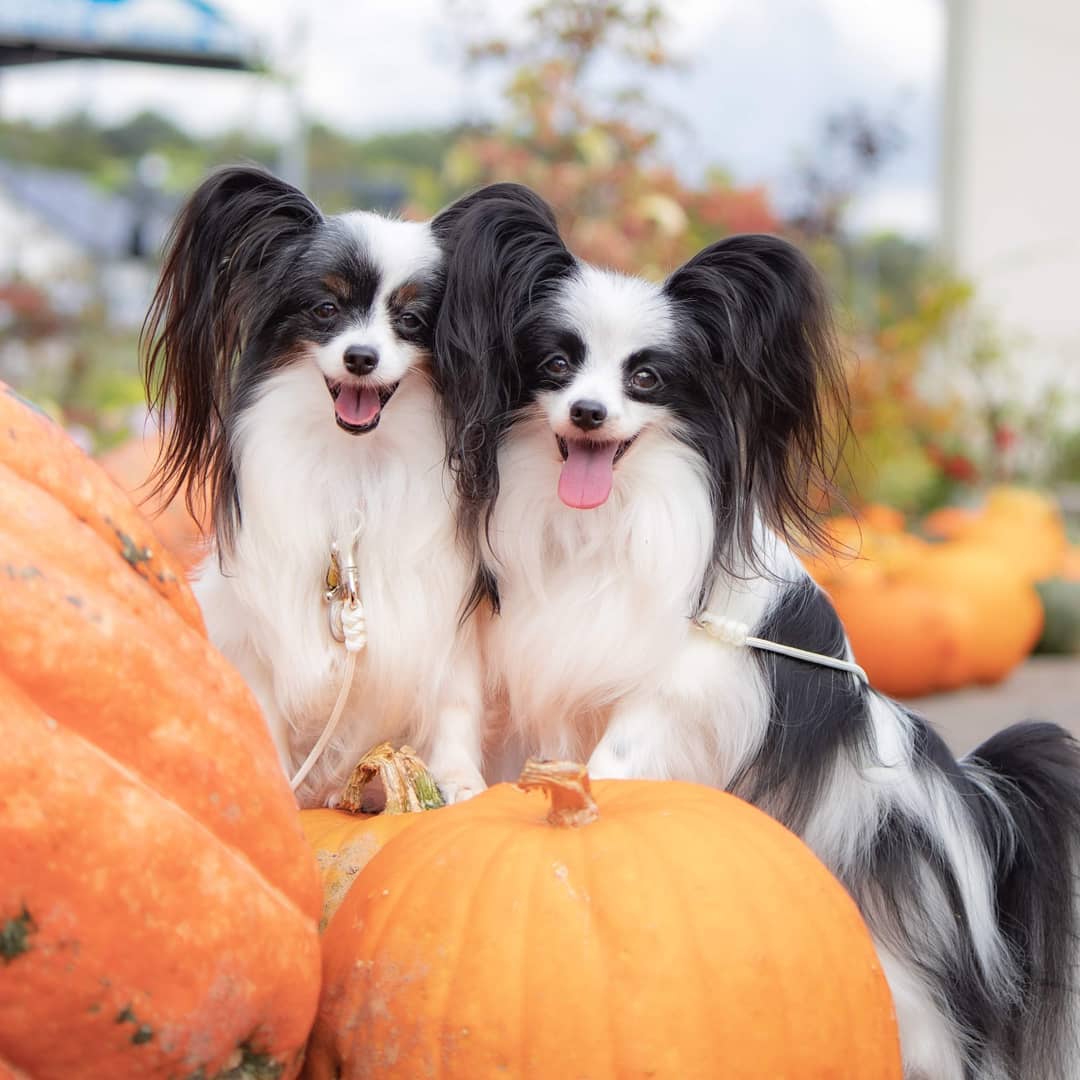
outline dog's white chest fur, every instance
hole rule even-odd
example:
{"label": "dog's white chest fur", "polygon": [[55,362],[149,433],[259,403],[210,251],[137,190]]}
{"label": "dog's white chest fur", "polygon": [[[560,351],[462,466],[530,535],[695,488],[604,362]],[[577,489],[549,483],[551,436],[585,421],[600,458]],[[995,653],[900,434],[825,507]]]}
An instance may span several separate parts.
{"label": "dog's white chest fur", "polygon": [[388,406],[379,429],[356,437],[337,429],[323,379],[313,367],[299,364],[272,377],[241,421],[236,436],[241,524],[223,567],[211,556],[196,587],[214,643],[240,668],[259,698],[287,771],[293,771],[326,723],[341,685],[346,650],[331,634],[323,591],[332,541],[345,549],[357,529],[356,556],[368,634],[340,731],[311,784],[317,791],[350,768],[358,754],[383,739],[409,740],[427,754],[437,712],[455,695],[454,680],[476,675],[456,621],[467,582],[466,566],[457,549],[443,463],[444,449],[428,384],[418,373],[407,377]]}
{"label": "dog's white chest fur", "polygon": [[[726,718],[746,732],[742,739],[728,740],[733,759],[759,738],[765,723],[756,671],[745,651],[720,645],[695,628],[690,619],[713,548],[712,510],[696,457],[669,435],[647,431],[617,467],[615,488],[605,505],[585,512],[564,506],[557,497],[559,460],[550,435],[538,426],[523,425],[512,432],[499,460],[502,484],[490,530],[491,559],[499,578],[503,612],[488,624],[484,640],[489,673],[505,706],[506,730],[495,737],[496,778],[507,778],[523,753],[588,759],[617,711],[637,707],[660,711],[666,698],[679,703],[663,721],[667,744],[663,760],[655,760],[638,775],[670,775],[717,783],[716,740],[710,735]],[[760,617],[770,590],[761,582],[723,582],[715,587],[709,606],[750,623]],[[679,747],[679,730],[685,729],[685,745]]]}

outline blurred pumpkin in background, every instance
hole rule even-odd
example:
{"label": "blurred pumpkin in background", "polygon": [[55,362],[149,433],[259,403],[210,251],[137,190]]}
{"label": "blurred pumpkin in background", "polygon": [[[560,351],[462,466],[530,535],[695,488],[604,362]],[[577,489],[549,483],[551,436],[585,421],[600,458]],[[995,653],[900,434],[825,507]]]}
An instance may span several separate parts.
{"label": "blurred pumpkin in background", "polygon": [[998,683],[1026,658],[1040,640],[1048,599],[1054,599],[1054,643],[1072,640],[1071,620],[1065,616],[1072,597],[1063,590],[1037,592],[1034,584],[1063,573],[1070,555],[1060,510],[1052,497],[1034,490],[1002,486],[990,490],[982,507],[951,507],[936,511],[920,524],[925,535],[946,538],[936,543],[904,530],[904,516],[886,507],[871,504],[855,516],[838,516],[827,524],[837,554],[819,553],[803,559],[810,575],[828,592],[847,631],[854,654],[878,690],[899,697],[913,697],[975,683]]}
{"label": "blurred pumpkin in background", "polygon": [[938,691],[959,688],[972,680],[975,665],[972,659],[974,615],[962,599],[915,581],[885,577],[878,585],[868,587],[864,581],[849,581],[846,575],[835,580],[826,588],[847,632],[855,658],[864,667],[875,689],[896,697],[915,697]]}
{"label": "blurred pumpkin in background", "polygon": [[922,530],[926,535],[938,539],[952,539],[968,528],[977,517],[977,511],[973,508],[954,506],[946,506],[933,511],[924,518],[921,524]]}
{"label": "blurred pumpkin in background", "polygon": [[100,455],[97,460],[102,467],[136,504],[151,523],[160,540],[185,569],[190,571],[201,559],[207,548],[207,540],[198,522],[186,508],[183,490],[168,502],[158,495],[151,495],[152,487],[150,481],[162,442],[159,430],[148,430],[144,435],[136,436],[119,446]]}
{"label": "blurred pumpkin in background", "polygon": [[1063,561],[1062,576],[1066,581],[1080,581],[1080,545],[1075,545],[1068,548]]}
{"label": "blurred pumpkin in background", "polygon": [[982,507],[973,509],[947,508],[929,516],[925,525],[937,535],[994,550],[1008,556],[1010,563],[1029,581],[1040,581],[1058,576],[1064,568],[1068,545],[1061,509],[1051,496],[1030,488],[999,486],[989,490]]}
{"label": "blurred pumpkin in background", "polygon": [[1042,626],[1043,612],[1037,593],[1023,570],[1005,552],[981,545],[957,541],[929,547],[925,558],[906,569],[906,580],[945,596],[951,596],[963,602],[972,617],[968,625],[968,650],[972,680],[981,683],[997,683],[1029,655],[1038,640]]}

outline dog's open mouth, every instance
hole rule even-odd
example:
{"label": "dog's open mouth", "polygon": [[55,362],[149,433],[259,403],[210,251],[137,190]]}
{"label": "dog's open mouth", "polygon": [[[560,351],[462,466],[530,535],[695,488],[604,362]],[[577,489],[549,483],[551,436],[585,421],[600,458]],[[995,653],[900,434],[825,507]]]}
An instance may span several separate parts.
{"label": "dog's open mouth", "polygon": [[613,484],[613,468],[636,439],[636,435],[629,440],[603,442],[581,439],[568,439],[556,435],[557,446],[564,463],[560,475],[558,490],[560,498],[566,505],[576,509],[593,509],[603,504],[609,497]]}
{"label": "dog's open mouth", "polygon": [[383,409],[398,387],[398,383],[382,386],[344,382],[336,382],[326,379],[326,384],[334,404],[336,422],[340,428],[351,434],[363,434],[374,430],[378,425]]}

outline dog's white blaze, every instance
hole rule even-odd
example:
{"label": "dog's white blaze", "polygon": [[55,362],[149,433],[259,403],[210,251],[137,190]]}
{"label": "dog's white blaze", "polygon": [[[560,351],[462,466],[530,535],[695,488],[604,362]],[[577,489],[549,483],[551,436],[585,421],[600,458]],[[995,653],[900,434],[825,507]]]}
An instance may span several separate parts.
{"label": "dog's white blaze", "polygon": [[609,416],[602,432],[605,441],[624,441],[638,434],[649,421],[656,418],[656,408],[627,396],[624,364],[629,356],[646,347],[666,348],[672,345],[672,321],[658,286],[641,279],[582,266],[579,276],[570,279],[560,297],[560,310],[567,324],[585,342],[586,352],[582,366],[564,388],[542,394],[541,405],[553,430],[566,437],[576,431],[570,421],[570,409],[575,401],[586,400],[602,403]]}

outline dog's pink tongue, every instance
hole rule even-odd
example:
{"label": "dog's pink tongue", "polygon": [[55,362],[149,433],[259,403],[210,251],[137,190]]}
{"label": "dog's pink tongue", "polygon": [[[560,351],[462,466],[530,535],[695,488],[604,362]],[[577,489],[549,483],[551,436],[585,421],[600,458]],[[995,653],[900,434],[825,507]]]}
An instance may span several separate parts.
{"label": "dog's pink tongue", "polygon": [[610,495],[613,483],[613,462],[618,446],[616,442],[594,443],[567,440],[568,454],[562,468],[558,488],[559,497],[567,506],[580,509],[591,509],[602,505]]}
{"label": "dog's pink tongue", "polygon": [[371,423],[379,413],[381,405],[377,390],[371,387],[361,387],[347,384],[342,386],[335,402],[335,409],[337,417],[349,426],[362,427]]}

